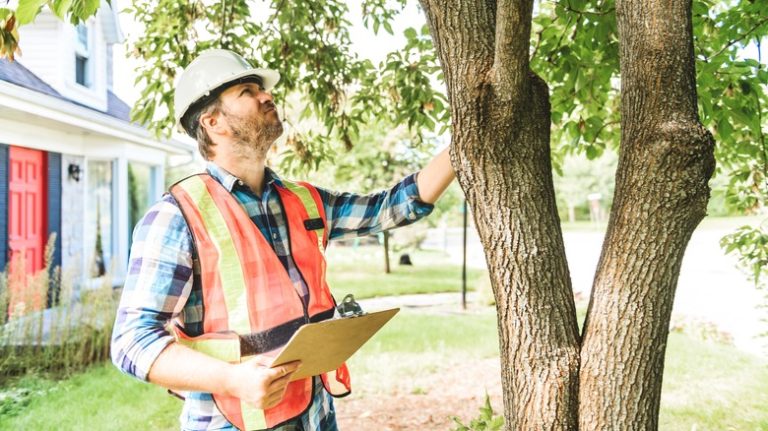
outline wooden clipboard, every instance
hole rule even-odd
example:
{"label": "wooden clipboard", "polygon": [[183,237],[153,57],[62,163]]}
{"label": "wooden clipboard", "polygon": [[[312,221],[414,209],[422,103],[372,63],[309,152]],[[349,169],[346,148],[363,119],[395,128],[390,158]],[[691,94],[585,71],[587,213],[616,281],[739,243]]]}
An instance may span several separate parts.
{"label": "wooden clipboard", "polygon": [[292,375],[291,380],[295,380],[328,372],[336,369],[351,356],[394,316],[401,309],[395,308],[352,317],[338,318],[315,323],[307,324],[299,328],[269,366],[273,367],[297,360],[302,362],[301,367]]}

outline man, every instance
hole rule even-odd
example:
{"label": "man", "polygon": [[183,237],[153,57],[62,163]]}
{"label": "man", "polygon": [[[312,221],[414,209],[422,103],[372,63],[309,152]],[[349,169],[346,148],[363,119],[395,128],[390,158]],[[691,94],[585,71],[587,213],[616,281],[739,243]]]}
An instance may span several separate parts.
{"label": "man", "polygon": [[227,50],[210,50],[201,54],[181,75],[175,93],[177,124],[198,141],[200,152],[209,162],[205,173],[182,180],[145,214],[134,230],[129,269],[113,332],[112,360],[123,372],[186,395],[181,420],[183,430],[233,429],[337,430],[331,395],[349,394],[349,376],[345,367],[327,375],[289,382],[291,375],[301,364],[293,363],[271,368],[266,367],[269,358],[301,324],[332,317],[335,305],[325,282],[325,262],[322,252],[328,240],[371,234],[414,222],[430,213],[436,200],[455,177],[445,149],[420,172],[407,177],[391,189],[366,196],[331,191],[282,179],[264,165],[267,151],[284,130],[269,90],[280,80],[277,71],[252,68],[241,56]]}

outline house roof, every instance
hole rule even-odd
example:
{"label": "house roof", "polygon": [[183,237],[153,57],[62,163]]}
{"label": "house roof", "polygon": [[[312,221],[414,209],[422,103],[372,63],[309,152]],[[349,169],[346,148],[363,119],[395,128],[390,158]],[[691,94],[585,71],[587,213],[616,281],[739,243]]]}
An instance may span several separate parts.
{"label": "house roof", "polygon": [[107,98],[107,111],[101,111],[67,98],[63,96],[49,85],[32,72],[17,61],[10,61],[6,59],[0,59],[0,80],[60,99],[76,105],[85,107],[123,121],[131,124],[130,115],[130,107],[111,91],[108,91]]}
{"label": "house roof", "polygon": [[58,98],[64,99],[60,94],[49,85],[23,66],[17,61],[12,62],[4,58],[0,58],[0,80],[12,83],[23,87],[29,89]]}

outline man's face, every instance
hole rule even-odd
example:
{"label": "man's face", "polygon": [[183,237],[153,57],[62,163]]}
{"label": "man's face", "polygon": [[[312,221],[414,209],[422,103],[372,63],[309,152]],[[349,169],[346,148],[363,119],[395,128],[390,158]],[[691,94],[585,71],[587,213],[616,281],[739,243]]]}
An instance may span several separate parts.
{"label": "man's face", "polygon": [[270,93],[264,91],[259,83],[244,83],[235,85],[227,89],[220,95],[222,120],[226,122],[239,144],[248,147],[257,147],[265,152],[271,145],[283,132],[283,126]]}

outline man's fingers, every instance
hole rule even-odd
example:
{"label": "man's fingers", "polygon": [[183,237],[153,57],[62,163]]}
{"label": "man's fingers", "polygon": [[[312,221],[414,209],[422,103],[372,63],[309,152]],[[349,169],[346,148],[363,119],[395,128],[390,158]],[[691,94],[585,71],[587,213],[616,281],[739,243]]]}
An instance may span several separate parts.
{"label": "man's fingers", "polygon": [[281,402],[285,395],[286,389],[286,387],[284,387],[273,393],[269,393],[266,397],[266,401],[265,404],[272,406],[276,405],[280,402]]}
{"label": "man's fingers", "polygon": [[290,374],[294,372],[298,369],[301,364],[301,361],[296,361],[288,363],[270,369],[269,371],[271,375],[277,378],[283,377]]}
{"label": "man's fingers", "polygon": [[274,391],[283,389],[289,382],[291,374],[287,374],[287,375],[277,378],[270,383],[267,388],[267,392],[270,393],[274,392]]}

